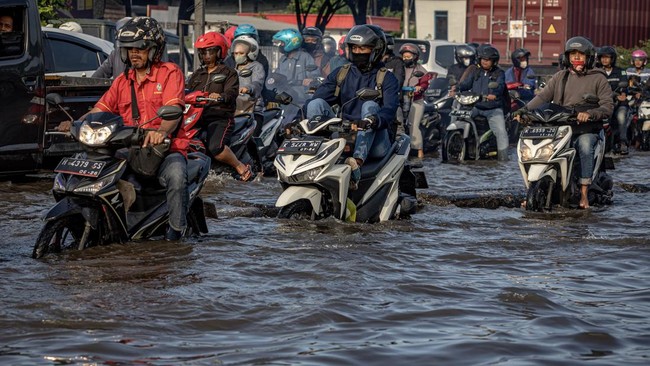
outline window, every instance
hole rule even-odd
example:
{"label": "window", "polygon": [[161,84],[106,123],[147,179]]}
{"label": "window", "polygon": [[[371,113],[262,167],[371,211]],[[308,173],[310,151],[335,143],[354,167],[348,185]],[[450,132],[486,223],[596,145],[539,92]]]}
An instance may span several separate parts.
{"label": "window", "polygon": [[25,31],[23,26],[26,12],[24,7],[0,7],[0,15],[2,22],[11,24],[12,30],[7,29],[3,32],[0,32],[0,58],[13,58],[21,56],[25,52],[24,31]]}
{"label": "window", "polygon": [[52,64],[54,68],[53,72],[70,72],[77,71],[96,70],[100,64],[99,58],[96,51],[77,44],[56,39],[50,39],[50,47],[53,59]]}
{"label": "window", "polygon": [[455,63],[455,45],[440,45],[436,47],[436,63],[444,68],[448,68]]}
{"label": "window", "polygon": [[434,16],[434,40],[448,40],[448,11],[435,11]]}

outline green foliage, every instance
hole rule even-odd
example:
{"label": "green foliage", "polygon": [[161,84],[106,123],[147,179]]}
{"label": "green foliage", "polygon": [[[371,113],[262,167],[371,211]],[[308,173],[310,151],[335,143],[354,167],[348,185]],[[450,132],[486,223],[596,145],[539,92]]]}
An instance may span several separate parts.
{"label": "green foliage", "polygon": [[49,20],[58,19],[57,9],[70,9],[70,5],[68,0],[38,0],[38,7],[40,14],[41,24],[46,25]]}
{"label": "green foliage", "polygon": [[383,7],[380,12],[381,16],[386,17],[396,17],[401,19],[403,16],[403,12],[401,11],[392,11],[390,7]]}
{"label": "green foliage", "polygon": [[650,54],[650,39],[646,40],[640,41],[637,47],[632,48],[628,49],[621,47],[616,47],[618,55],[617,66],[624,68],[630,67],[631,63],[631,55],[634,50],[641,49],[645,51],[646,53]]}

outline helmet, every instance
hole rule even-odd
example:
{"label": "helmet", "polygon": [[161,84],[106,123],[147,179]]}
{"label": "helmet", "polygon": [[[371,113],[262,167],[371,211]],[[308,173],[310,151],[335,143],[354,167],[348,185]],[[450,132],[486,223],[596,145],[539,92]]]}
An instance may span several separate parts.
{"label": "helmet", "polygon": [[274,45],[278,45],[282,53],[287,53],[299,49],[302,44],[303,39],[301,34],[295,29],[288,28],[277,32],[272,38]]}
{"label": "helmet", "polygon": [[259,41],[259,35],[257,30],[253,25],[249,24],[239,24],[234,31],[234,38],[237,38],[243,35],[247,35],[252,37],[257,41]]}
{"label": "helmet", "polygon": [[337,48],[337,44],[335,40],[335,39],[330,36],[324,36],[322,40],[323,46],[325,53],[332,55],[336,54]]}
{"label": "helmet", "polygon": [[347,58],[352,62],[352,54],[351,49],[352,45],[371,46],[373,49],[370,55],[367,70],[368,70],[378,63],[382,58],[386,50],[386,39],[383,31],[377,26],[367,25],[355,25],[348,33],[345,40],[345,46],[347,49]]}
{"label": "helmet", "polygon": [[387,34],[384,36],[386,37],[387,51],[393,52],[395,44],[394,39],[395,38],[391,35]]}
{"label": "helmet", "polygon": [[631,61],[633,65],[635,59],[639,59],[643,60],[643,65],[644,67],[647,63],[648,56],[646,52],[640,49],[636,49],[638,50],[633,51],[631,57]]}
{"label": "helmet", "polygon": [[130,17],[124,17],[120,19],[115,23],[115,29],[118,31],[132,18]]}
{"label": "helmet", "polygon": [[519,59],[522,57],[525,57],[527,62],[531,54],[527,49],[523,48],[519,48],[517,49],[516,49],[512,52],[511,57],[512,62],[515,67],[521,67],[521,63]]}
{"label": "helmet", "polygon": [[399,52],[401,56],[405,52],[409,52],[413,54],[416,62],[419,59],[420,55],[420,50],[418,46],[412,43],[405,43],[400,47]]}
{"label": "helmet", "polygon": [[130,62],[128,58],[127,48],[149,49],[148,60],[151,63],[160,61],[166,43],[163,29],[155,19],[150,17],[135,17],[126,22],[124,26],[119,29],[117,37],[117,46],[120,51],[120,56],[123,62],[130,67]]}
{"label": "helmet", "polygon": [[493,61],[495,66],[496,65],[497,65],[500,59],[500,55],[498,50],[496,48],[489,44],[483,44],[478,47],[477,52],[477,57],[479,60],[482,59],[488,59]]}
{"label": "helmet", "polygon": [[247,56],[250,60],[254,61],[257,59],[259,52],[259,47],[258,43],[252,36],[246,35],[242,35],[235,38],[233,41],[231,48],[231,54],[234,50],[236,44],[241,43],[248,45],[249,49]]}
{"label": "helmet", "polygon": [[613,68],[616,64],[617,58],[618,57],[617,52],[615,48],[611,46],[603,46],[597,50],[597,66],[599,67],[603,65],[600,61],[601,57],[606,55],[610,57],[611,61],[611,65]]}
{"label": "helmet", "polygon": [[229,47],[228,41],[225,36],[220,33],[214,32],[207,32],[196,40],[194,47],[198,50],[210,48],[217,48],[217,59],[219,60],[224,58],[228,51]]}
{"label": "helmet", "polygon": [[340,56],[345,56],[345,51],[344,46],[345,48],[345,42],[346,36],[344,35],[339,39],[338,44],[338,52]]}
{"label": "helmet", "polygon": [[455,57],[456,61],[460,64],[464,63],[463,62],[462,59],[465,58],[470,58],[470,64],[472,64],[476,62],[476,49],[472,46],[468,44],[466,45],[460,45],[454,48]]}
{"label": "helmet", "polygon": [[81,33],[84,31],[79,23],[73,21],[69,21],[64,23],[59,26],[59,29],[65,30],[73,32]]}
{"label": "helmet", "polygon": [[318,37],[322,41],[323,35],[322,31],[319,28],[315,27],[305,27],[302,31],[301,33],[303,37],[303,39],[307,36]]}
{"label": "helmet", "polygon": [[230,26],[229,29],[228,27],[224,33],[224,37],[225,36],[228,42],[228,44],[231,44],[234,38],[234,34],[237,28],[236,26]]}
{"label": "helmet", "polygon": [[594,67],[595,59],[595,49],[592,43],[587,38],[580,36],[575,36],[566,41],[564,54],[565,56],[563,61],[566,68],[571,68],[571,64],[569,56],[571,52],[576,51],[580,52],[585,54],[587,58],[585,65],[585,69],[590,69]]}

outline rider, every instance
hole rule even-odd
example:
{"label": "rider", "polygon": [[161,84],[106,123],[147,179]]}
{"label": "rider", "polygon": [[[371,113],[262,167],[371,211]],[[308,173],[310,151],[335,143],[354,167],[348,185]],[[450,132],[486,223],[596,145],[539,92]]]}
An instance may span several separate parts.
{"label": "rider", "polygon": [[[488,119],[489,126],[496,137],[497,143],[497,156],[499,161],[508,161],[508,145],[509,141],[505,125],[505,120],[503,108],[504,105],[503,94],[506,89],[504,72],[498,66],[498,62],[500,58],[499,51],[489,44],[484,44],[478,47],[477,54],[479,64],[468,69],[466,73],[465,78],[458,86],[460,91],[472,90],[472,92],[485,96],[485,100],[477,103],[472,110],[472,117],[479,115],[483,116]],[[489,88],[488,84],[494,81],[498,84],[496,88]]]}
{"label": "rider", "polygon": [[627,71],[628,78],[632,76],[638,76],[643,84],[650,78],[650,69],[646,68],[645,67],[647,63],[648,57],[647,53],[641,49],[637,49],[631,53],[631,63],[632,67],[628,68]]}
{"label": "rider", "polygon": [[353,156],[346,159],[346,163],[352,167],[350,189],[355,190],[360,179],[360,167],[368,157],[384,157],[389,151],[391,145],[389,130],[395,118],[399,102],[397,97],[400,88],[396,78],[391,72],[385,72],[382,88],[382,98],[376,101],[363,101],[356,98],[356,91],[365,88],[377,88],[377,75],[383,66],[381,60],[386,48],[385,36],[379,27],[375,27],[368,25],[356,25],[348,32],[344,46],[351,64],[348,73],[340,85],[340,93],[336,96],[338,72],[336,70],[329,74],[325,81],[316,91],[312,99],[306,103],[305,107],[307,118],[318,116],[324,116],[328,118],[336,116],[331,106],[336,105],[343,106],[342,117],[348,120],[356,120],[358,126],[367,128],[357,132]]}
{"label": "rider", "polygon": [[[88,113],[107,112],[119,114],[124,120],[125,125],[133,126],[150,120],[161,106],[166,105],[184,106],[184,77],[178,66],[172,63],[160,61],[165,45],[164,30],[155,19],[148,17],[136,17],[129,20],[119,31],[117,37],[117,45],[122,61],[128,67],[113,82],[109,89]],[[186,156],[188,141],[174,138],[171,147],[171,153],[166,156],[158,171],[158,181],[167,189],[167,203],[169,210],[169,227],[165,235],[166,240],[172,241],[179,240],[187,224],[186,215],[188,208],[189,195],[187,189],[187,163]],[[164,139],[173,135],[177,130],[180,120],[163,120],[155,119],[146,126],[148,130],[142,146],[161,144]],[[59,127],[60,132],[69,130],[70,124],[64,122]],[[135,96],[137,112],[131,110],[133,96]]]}
{"label": "rider", "polygon": [[330,70],[334,71],[344,64],[351,63],[348,59],[346,54],[345,39],[345,35],[340,38],[338,45],[339,45],[338,50],[338,54],[330,59]]}
{"label": "rider", "polygon": [[[234,29],[233,34],[234,39],[230,40],[230,44],[234,44],[233,43],[235,39],[241,36],[251,36],[259,45],[259,35],[257,29],[253,25],[249,24],[241,24]],[[264,78],[268,77],[269,69],[269,63],[267,57],[258,49],[257,57],[256,61],[260,63],[263,67],[264,71]],[[236,64],[231,54],[225,58],[224,63],[231,68],[235,68]]]}
{"label": "rider", "polygon": [[331,36],[329,35],[324,35],[322,41],[323,45],[323,49],[325,53],[330,59],[336,55],[338,50],[337,49],[337,43],[335,39]]}
{"label": "rider", "polygon": [[629,143],[627,137],[627,132],[629,123],[629,119],[627,118],[628,106],[626,98],[627,87],[619,90],[619,83],[624,82],[627,84],[627,74],[625,70],[616,66],[617,56],[617,52],[615,48],[611,46],[604,46],[597,50],[596,66],[602,68],[606,74],[612,91],[620,90],[616,97],[614,114],[616,121],[619,135],[620,151],[618,147],[613,150],[627,156],[629,152]]}
{"label": "rider", "polygon": [[570,39],[566,42],[563,61],[565,69],[554,74],[547,84],[527,105],[515,112],[516,118],[530,110],[538,108],[544,104],[552,102],[563,107],[572,107],[583,102],[584,94],[593,94],[599,97],[598,107],[589,106],[577,114],[578,125],[573,128],[574,142],[580,161],[579,183],[581,187],[581,197],[579,207],[584,209],[589,207],[588,190],[593,175],[595,148],[599,133],[603,127],[602,120],[610,117],[613,110],[613,104],[612,91],[602,69],[594,69],[595,57],[595,50],[593,45],[586,37],[577,36]]}
{"label": "rider", "polygon": [[239,95],[237,98],[237,113],[253,113],[257,123],[255,136],[258,136],[263,124],[263,113],[264,107],[261,95],[265,80],[263,66],[257,60],[259,52],[259,47],[257,41],[252,37],[245,35],[234,38],[231,49],[231,54],[234,59],[238,73],[244,70],[251,70],[252,74],[248,76],[239,75]]}
{"label": "rider", "polygon": [[[239,83],[237,71],[223,64],[222,59],[228,52],[229,45],[225,36],[216,32],[209,32],[199,37],[195,43],[195,48],[198,52],[202,66],[193,73],[187,84],[187,88],[192,91],[200,90],[209,93],[210,98],[224,100],[210,104],[203,113],[200,124],[202,129],[207,130],[207,151],[218,161],[227,164],[236,170],[242,181],[248,181],[254,178],[250,166],[241,163],[229,147],[230,139],[234,125],[234,114],[236,106],[236,100],[239,94]],[[210,82],[213,74],[221,74],[226,76],[226,80],[222,83]]]}
{"label": "rider", "polygon": [[529,64],[530,51],[524,48],[518,48],[511,53],[512,66],[505,71],[505,78],[506,84],[513,83],[521,83],[522,85],[518,90],[521,99],[526,102],[530,101],[534,96],[535,85],[534,72]]}
{"label": "rider", "polygon": [[[408,115],[409,134],[411,137],[411,148],[417,151],[418,158],[424,158],[423,139],[420,128],[420,124],[424,111],[423,91],[427,89],[430,80],[433,76],[419,63],[420,51],[417,45],[410,43],[405,43],[400,47],[399,51],[405,66],[405,77],[403,87],[415,87],[414,91],[409,92],[411,99],[410,109]],[[424,76],[418,78],[413,74],[417,71],[422,72]]]}
{"label": "rider", "polygon": [[465,71],[472,65],[476,64],[476,49],[472,46],[468,44],[463,45],[455,46],[454,53],[456,63],[449,67],[447,71],[448,73],[448,78],[454,78],[456,82],[460,82]]}
{"label": "rider", "polygon": [[[91,76],[95,78],[117,78],[120,74],[124,72],[125,64],[121,59],[119,48],[115,47],[108,57],[100,66]],[[123,17],[115,23],[115,29],[120,30],[132,17]]]}
{"label": "rider", "polygon": [[323,39],[323,33],[318,27],[305,27],[301,32],[303,39],[302,48],[313,57],[315,64],[321,71],[321,76],[327,76],[331,70],[330,71],[329,61],[331,57],[324,52],[322,41]]}
{"label": "rider", "polygon": [[404,62],[401,57],[394,54],[394,48],[395,44],[393,35],[386,34],[387,49],[382,61],[384,62],[386,68],[394,74],[398,80],[399,85],[403,85],[405,78],[405,69]]}

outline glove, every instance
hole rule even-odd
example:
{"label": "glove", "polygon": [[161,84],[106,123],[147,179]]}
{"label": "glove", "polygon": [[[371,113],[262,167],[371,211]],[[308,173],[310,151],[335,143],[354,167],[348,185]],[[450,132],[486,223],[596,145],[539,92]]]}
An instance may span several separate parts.
{"label": "glove", "polygon": [[529,112],[528,108],[525,106],[513,112],[513,117],[517,118],[521,118],[521,117]]}
{"label": "glove", "polygon": [[358,128],[363,129],[377,129],[379,125],[377,116],[371,115],[361,120],[356,122]]}

